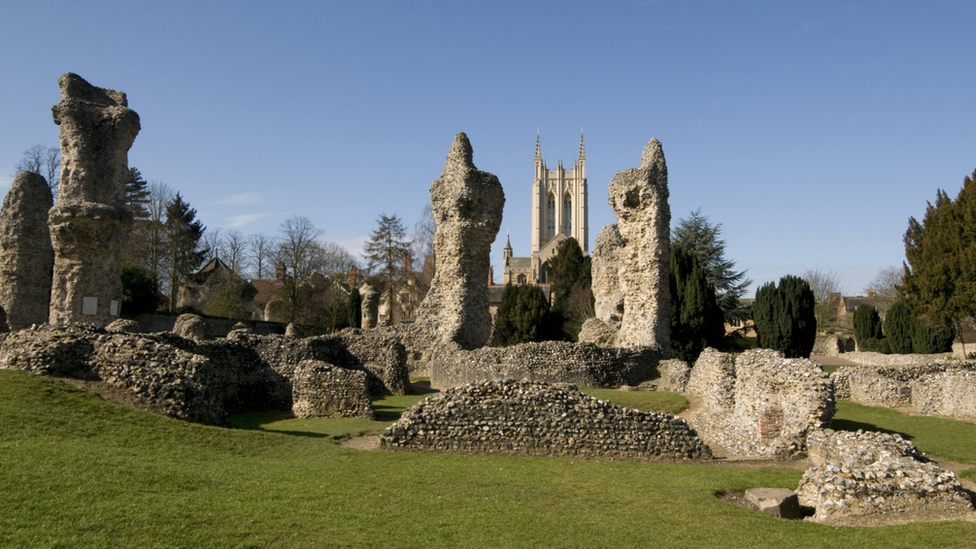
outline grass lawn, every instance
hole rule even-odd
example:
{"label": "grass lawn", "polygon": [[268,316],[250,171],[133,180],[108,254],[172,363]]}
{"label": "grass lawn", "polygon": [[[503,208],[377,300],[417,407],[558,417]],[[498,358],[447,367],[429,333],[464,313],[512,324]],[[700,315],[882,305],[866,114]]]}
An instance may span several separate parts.
{"label": "grass lawn", "polygon": [[[873,528],[839,528],[773,519],[717,500],[715,493],[757,486],[796,487],[801,472],[788,468],[588,461],[568,459],[464,456],[399,452],[363,452],[340,447],[334,437],[377,428],[369,423],[343,425],[320,420],[278,420],[250,415],[237,418],[240,423],[280,432],[206,427],[163,418],[113,404],[59,382],[21,372],[0,371],[0,547],[601,547],[914,547],[974,547],[976,523],[932,523]],[[844,407],[851,421],[875,422]]]}

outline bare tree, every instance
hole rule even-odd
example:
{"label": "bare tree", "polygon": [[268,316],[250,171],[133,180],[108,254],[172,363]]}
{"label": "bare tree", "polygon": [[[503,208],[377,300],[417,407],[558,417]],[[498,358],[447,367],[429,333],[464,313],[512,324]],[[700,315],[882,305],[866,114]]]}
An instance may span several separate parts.
{"label": "bare tree", "polygon": [[316,241],[324,232],[315,227],[309,219],[303,216],[295,216],[282,223],[280,230],[281,237],[275,258],[286,267],[288,273],[284,281],[285,299],[291,323],[304,318],[304,305],[308,304],[306,289],[311,290],[309,283],[313,274],[320,268],[322,259],[322,246]]}
{"label": "bare tree", "polygon": [[343,280],[348,273],[351,267],[355,266],[358,268],[358,261],[346,248],[334,242],[325,242],[322,246],[322,261],[321,270],[322,274],[335,280]]}
{"label": "bare tree", "polygon": [[15,169],[18,173],[23,171],[35,173],[45,178],[55,197],[57,196],[57,189],[60,172],[61,160],[60,149],[56,147],[46,148],[39,144],[37,144],[25,151],[21,159],[15,167]]}
{"label": "bare tree", "polygon": [[422,299],[425,297],[436,272],[436,260],[434,242],[436,231],[436,223],[433,216],[432,204],[427,203],[422,213],[421,218],[414,227],[414,234],[412,244],[414,271],[421,274],[415,280]]}
{"label": "bare tree", "polygon": [[865,290],[865,294],[877,296],[877,308],[883,315],[899,298],[898,288],[902,283],[902,279],[904,271],[903,267],[893,266],[890,266],[881,268]]}
{"label": "bare tree", "polygon": [[[166,249],[165,226],[167,205],[173,200],[174,194],[173,190],[165,183],[157,180],[149,183],[149,196],[146,205],[148,212],[148,218],[140,228],[144,233],[145,249],[142,254],[142,261],[153,277],[162,284],[168,279],[166,270]],[[166,292],[168,288],[161,288],[160,290]]]}
{"label": "bare tree", "polygon": [[248,239],[241,233],[237,231],[229,231],[224,236],[221,245],[220,258],[236,273],[241,274],[246,270],[248,261]]}
{"label": "bare tree", "polygon": [[819,268],[807,269],[802,277],[810,287],[815,299],[815,314],[818,330],[825,331],[828,326],[836,322],[837,318],[837,311],[832,306],[833,298],[840,295],[843,290],[837,275],[834,271],[825,271]]}
{"label": "bare tree", "polygon": [[256,279],[265,279],[264,271],[274,259],[277,246],[274,239],[264,234],[253,234],[248,239],[248,247],[250,251],[254,266]]}
{"label": "bare tree", "polygon": [[215,258],[219,258],[224,245],[224,238],[223,234],[219,228],[212,228],[204,233],[202,241],[202,245],[206,254],[205,258],[207,262]]}

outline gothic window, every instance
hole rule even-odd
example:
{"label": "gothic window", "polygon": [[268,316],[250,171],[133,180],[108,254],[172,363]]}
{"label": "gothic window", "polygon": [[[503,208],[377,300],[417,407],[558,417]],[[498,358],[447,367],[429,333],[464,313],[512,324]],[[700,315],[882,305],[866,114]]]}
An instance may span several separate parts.
{"label": "gothic window", "polygon": [[518,285],[522,285],[526,284],[527,280],[527,278],[525,274],[519,274],[517,277],[517,283]]}
{"label": "gothic window", "polygon": [[554,197],[551,193],[548,195],[547,206],[547,238],[551,239],[555,237],[555,201]]}
{"label": "gothic window", "polygon": [[567,192],[563,199],[562,233],[568,236],[572,236],[572,201],[570,196]]}

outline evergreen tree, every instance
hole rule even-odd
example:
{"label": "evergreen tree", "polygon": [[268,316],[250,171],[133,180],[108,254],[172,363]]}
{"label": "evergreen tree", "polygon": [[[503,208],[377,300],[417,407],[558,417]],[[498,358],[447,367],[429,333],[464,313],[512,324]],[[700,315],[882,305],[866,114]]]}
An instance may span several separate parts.
{"label": "evergreen tree", "polygon": [[[927,349],[935,344],[964,318],[976,316],[976,247],[976,170],[973,175],[965,177],[962,188],[954,202],[941,188],[937,193],[935,204],[929,202],[921,224],[912,216],[905,234],[906,261],[901,294],[911,308],[921,317],[926,319],[915,340]],[[930,328],[932,333],[925,333]]]}
{"label": "evergreen tree", "polygon": [[860,342],[869,339],[882,339],[883,337],[880,315],[874,306],[865,304],[857,308],[855,312],[853,321],[856,340]]}
{"label": "evergreen tree", "polygon": [[539,287],[532,285],[514,285],[510,283],[505,286],[496,316],[495,325],[501,343],[506,346],[525,342],[540,341],[547,339],[547,332],[550,321],[549,316],[549,304],[543,292]]}
{"label": "evergreen tree", "polygon": [[552,298],[551,317],[553,324],[552,331],[554,335],[561,335],[563,339],[575,341],[583,322],[593,315],[593,300],[591,288],[591,274],[590,259],[584,255],[576,239],[571,237],[559,243],[554,256],[548,261],[547,278],[551,285]]}
{"label": "evergreen tree", "polygon": [[709,284],[715,289],[718,304],[725,314],[728,321],[738,316],[739,298],[743,296],[753,281],[745,277],[747,271],[736,271],[735,262],[725,257],[725,240],[721,238],[722,230],[721,224],[713,224],[699,209],[694,211],[686,218],[680,219],[672,231],[671,238],[672,245],[677,245],[696,256]]}
{"label": "evergreen tree", "polygon": [[917,318],[915,324],[915,329],[912,339],[912,344],[913,352],[919,354],[934,354],[952,351],[952,343],[956,334],[955,329],[950,325],[936,323],[928,321],[923,318]]}
{"label": "evergreen tree", "polygon": [[166,208],[165,234],[167,245],[170,280],[170,312],[175,312],[178,292],[183,277],[195,271],[203,261],[207,254],[207,250],[198,250],[198,245],[205,231],[205,227],[196,217],[196,210],[190,207],[178,192]]}
{"label": "evergreen tree", "polygon": [[808,357],[812,349],[816,336],[816,322],[814,310],[814,296],[807,282],[798,277],[788,275],[781,278],[778,287],[772,283],[764,284],[757,292],[753,308],[753,314],[760,347],[780,350],[787,358]]}
{"label": "evergreen tree", "polygon": [[710,285],[697,257],[677,245],[672,245],[670,253],[670,270],[669,283],[671,294],[671,344],[673,356],[692,365],[705,346],[719,347],[724,336],[724,315],[716,300],[715,289]]}
{"label": "evergreen tree", "polygon": [[131,166],[128,170],[128,175],[125,185],[125,205],[133,217],[136,222],[144,221],[148,219],[150,215],[148,207],[150,196],[150,192],[148,187],[148,183],[143,177],[138,169]]}
{"label": "evergreen tree", "polygon": [[909,354],[913,352],[913,339],[915,332],[916,317],[914,313],[904,301],[896,301],[888,310],[883,325],[885,336],[891,353],[900,354]]}
{"label": "evergreen tree", "polygon": [[375,274],[380,276],[387,300],[387,308],[391,319],[396,296],[403,276],[403,262],[409,251],[411,244],[407,237],[407,232],[400,218],[396,215],[388,216],[384,213],[377,218],[377,229],[372,232],[369,239],[364,245],[364,256],[367,260],[369,270],[379,269]]}
{"label": "evergreen tree", "polygon": [[123,290],[122,313],[127,316],[155,312],[158,304],[158,283],[148,270],[138,266],[124,266],[121,275]]}
{"label": "evergreen tree", "polygon": [[348,325],[354,328],[361,328],[362,324],[362,299],[358,288],[354,287],[350,293],[347,304],[348,306]]}

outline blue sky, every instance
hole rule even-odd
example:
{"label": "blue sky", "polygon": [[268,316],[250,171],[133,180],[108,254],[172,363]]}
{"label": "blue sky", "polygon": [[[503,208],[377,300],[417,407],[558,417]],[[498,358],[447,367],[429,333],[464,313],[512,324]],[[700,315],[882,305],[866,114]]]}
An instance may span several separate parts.
{"label": "blue sky", "polygon": [[836,272],[848,294],[861,292],[881,267],[899,265],[904,257],[902,238],[909,216],[920,217],[939,187],[954,195],[976,167],[976,51],[972,41],[976,2],[715,1],[543,2],[404,1],[320,2],[54,2],[39,0],[0,5],[0,187],[6,187],[24,150],[35,144],[56,145],[58,133],[49,110],[60,99],[56,80],[63,72],[76,72],[95,85],[125,91],[143,123],[128,159],[148,179],[163,181],[183,194],[207,227],[273,234],[290,215],[305,215],[331,239],[358,254],[379,213],[399,214],[410,227],[419,217],[455,134],[463,130],[471,138],[476,166],[499,176],[507,196],[502,229],[491,253],[498,273],[507,229],[517,256],[529,254],[530,194],[536,131],[541,132],[543,156],[550,166],[575,160],[581,127],[585,130],[591,212],[591,239],[614,218],[607,204],[607,185],[615,172],[637,166],[642,148],[652,136],[662,140],[669,167],[672,218],[678,220],[697,208],[723,226],[728,255],[758,284],[812,268]]}

